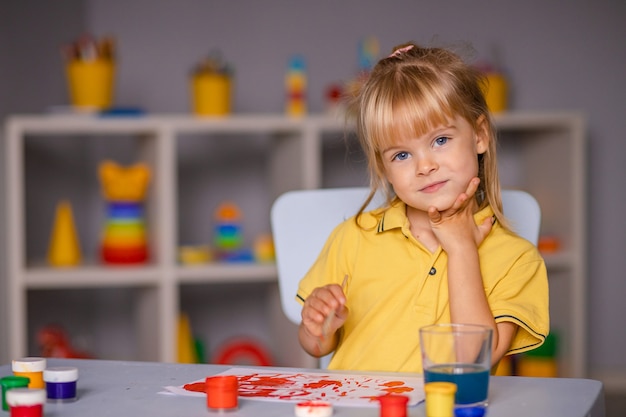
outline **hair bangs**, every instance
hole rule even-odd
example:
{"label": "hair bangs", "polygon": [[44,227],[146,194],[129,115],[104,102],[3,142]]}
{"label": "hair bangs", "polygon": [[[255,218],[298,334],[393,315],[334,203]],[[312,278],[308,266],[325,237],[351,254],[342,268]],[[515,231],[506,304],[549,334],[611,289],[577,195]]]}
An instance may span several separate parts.
{"label": "hair bangs", "polygon": [[361,119],[373,146],[379,151],[393,145],[402,139],[419,137],[436,128],[447,123],[454,118],[455,111],[448,94],[441,88],[433,88],[432,84],[420,82],[413,79],[403,81],[410,81],[410,86],[405,82],[395,82],[381,90],[375,103],[370,103],[366,110],[368,116]]}

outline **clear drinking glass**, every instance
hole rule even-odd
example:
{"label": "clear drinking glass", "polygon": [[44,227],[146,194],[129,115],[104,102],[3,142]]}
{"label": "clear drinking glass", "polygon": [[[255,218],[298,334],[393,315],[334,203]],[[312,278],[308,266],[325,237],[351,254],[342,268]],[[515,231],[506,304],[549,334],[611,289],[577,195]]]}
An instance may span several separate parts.
{"label": "clear drinking glass", "polygon": [[488,400],[488,391],[491,363],[492,335],[492,329],[487,326],[463,324],[438,324],[424,327],[419,330],[421,347],[424,378],[424,383],[440,381],[451,382],[457,385],[457,389],[455,397],[455,408],[486,407]]}

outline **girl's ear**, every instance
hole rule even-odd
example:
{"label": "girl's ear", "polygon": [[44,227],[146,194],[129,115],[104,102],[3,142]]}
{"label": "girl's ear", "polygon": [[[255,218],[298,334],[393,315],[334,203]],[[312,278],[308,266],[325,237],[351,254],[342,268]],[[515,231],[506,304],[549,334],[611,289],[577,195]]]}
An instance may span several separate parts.
{"label": "girl's ear", "polygon": [[490,137],[489,132],[489,124],[486,119],[485,115],[481,115],[477,120],[475,133],[477,154],[484,154],[488,150],[489,146]]}

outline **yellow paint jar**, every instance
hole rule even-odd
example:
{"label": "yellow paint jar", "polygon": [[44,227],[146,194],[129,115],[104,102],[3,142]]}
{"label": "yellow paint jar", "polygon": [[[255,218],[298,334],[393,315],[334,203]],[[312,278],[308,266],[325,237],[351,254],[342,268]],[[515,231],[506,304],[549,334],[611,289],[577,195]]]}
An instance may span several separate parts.
{"label": "yellow paint jar", "polygon": [[192,103],[193,112],[198,115],[205,116],[221,116],[229,114],[231,110],[232,81],[230,76],[226,74],[207,72],[201,72],[192,76],[191,81]]}
{"label": "yellow paint jar", "polygon": [[488,73],[486,76],[487,82],[484,93],[488,108],[493,113],[498,113],[507,110],[508,106],[508,84],[506,79],[501,73]]}
{"label": "yellow paint jar", "polygon": [[28,377],[30,380],[28,388],[45,388],[45,383],[43,379],[43,372],[46,368],[47,363],[45,358],[35,357],[26,357],[12,361],[12,370],[14,375]]}
{"label": "yellow paint jar", "polygon": [[425,403],[426,417],[454,417],[455,396],[457,389],[456,384],[449,382],[431,382],[424,385],[425,395]]}
{"label": "yellow paint jar", "polygon": [[97,59],[93,60],[73,60],[68,63],[66,68],[71,104],[76,108],[88,110],[100,110],[110,108],[113,100],[113,93],[115,66],[112,60],[108,59]]}

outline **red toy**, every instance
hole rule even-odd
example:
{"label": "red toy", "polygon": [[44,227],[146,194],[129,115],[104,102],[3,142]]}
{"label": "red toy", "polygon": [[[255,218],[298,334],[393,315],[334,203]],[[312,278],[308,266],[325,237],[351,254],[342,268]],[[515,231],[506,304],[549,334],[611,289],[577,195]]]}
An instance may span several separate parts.
{"label": "red toy", "polygon": [[92,356],[84,352],[74,349],[71,345],[66,331],[60,326],[49,325],[42,328],[38,333],[37,337],[41,356],[45,357],[64,358],[72,358],[87,359],[92,358]]}

